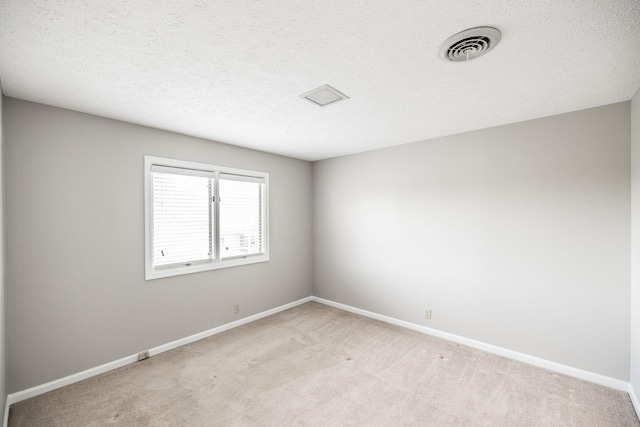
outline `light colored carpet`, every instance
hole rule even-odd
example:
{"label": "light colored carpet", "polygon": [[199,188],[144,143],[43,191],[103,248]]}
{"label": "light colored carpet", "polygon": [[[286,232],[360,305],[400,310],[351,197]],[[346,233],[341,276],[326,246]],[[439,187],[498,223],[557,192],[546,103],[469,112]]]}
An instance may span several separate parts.
{"label": "light colored carpet", "polygon": [[102,375],[11,406],[9,426],[288,426],[362,426],[640,426],[627,393],[573,378],[311,302],[295,308]]}

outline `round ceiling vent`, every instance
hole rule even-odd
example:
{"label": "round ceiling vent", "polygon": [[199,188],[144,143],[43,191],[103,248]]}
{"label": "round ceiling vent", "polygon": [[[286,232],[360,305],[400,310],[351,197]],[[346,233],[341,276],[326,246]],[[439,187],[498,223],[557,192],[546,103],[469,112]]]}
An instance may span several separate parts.
{"label": "round ceiling vent", "polygon": [[476,27],[465,30],[454,35],[445,40],[440,47],[439,52],[441,58],[447,61],[464,62],[477,58],[485,54],[495,47],[501,39],[501,33],[497,28],[491,27]]}

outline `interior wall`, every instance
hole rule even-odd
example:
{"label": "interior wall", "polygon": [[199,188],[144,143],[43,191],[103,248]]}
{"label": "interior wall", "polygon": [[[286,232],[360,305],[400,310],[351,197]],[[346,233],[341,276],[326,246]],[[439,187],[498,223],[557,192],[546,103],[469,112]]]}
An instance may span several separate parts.
{"label": "interior wall", "polygon": [[[581,111],[318,162],[313,165],[314,205],[314,295],[327,299],[628,382],[629,378],[630,182],[629,102]],[[425,320],[426,309],[432,310],[432,320]]]}
{"label": "interior wall", "polygon": [[[8,357],[8,390],[14,392],[38,385],[300,299],[311,295],[311,163],[231,146],[10,98],[5,98],[6,215],[7,229],[7,297],[11,304],[7,307]],[[147,281],[144,280],[144,188],[143,155],[149,155],[266,172],[270,173],[270,262]],[[232,304],[240,304],[240,315],[234,315]]]}
{"label": "interior wall", "polygon": [[7,391],[7,381],[6,374],[7,370],[6,355],[6,322],[5,275],[5,241],[4,184],[4,131],[4,118],[3,111],[4,97],[2,93],[0,84],[0,419],[3,419],[6,401]]}
{"label": "interior wall", "polygon": [[[631,348],[630,358],[631,364],[630,369],[631,373],[630,380],[636,399],[640,399],[640,89],[632,99],[630,108],[631,124],[631,154],[632,203],[631,226],[632,230],[631,239],[632,250],[631,255]],[[640,411],[640,406],[636,406],[636,410]],[[636,400],[636,405],[640,403]]]}

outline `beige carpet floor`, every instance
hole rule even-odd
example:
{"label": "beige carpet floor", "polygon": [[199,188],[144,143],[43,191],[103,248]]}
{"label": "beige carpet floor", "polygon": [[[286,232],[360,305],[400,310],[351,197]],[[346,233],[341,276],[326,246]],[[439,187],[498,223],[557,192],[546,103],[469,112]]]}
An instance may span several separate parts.
{"label": "beige carpet floor", "polygon": [[628,394],[401,328],[312,302],[125,367],[13,405],[9,417],[9,426],[290,426],[640,426]]}

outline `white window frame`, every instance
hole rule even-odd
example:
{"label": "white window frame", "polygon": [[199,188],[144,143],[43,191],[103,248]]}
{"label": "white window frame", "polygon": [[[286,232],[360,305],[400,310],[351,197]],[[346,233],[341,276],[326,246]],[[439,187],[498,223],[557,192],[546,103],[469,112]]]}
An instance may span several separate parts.
{"label": "white window frame", "polygon": [[[207,164],[150,156],[144,156],[145,212],[145,280],[149,280],[237,266],[259,263],[269,261],[269,173],[260,172]],[[217,184],[220,175],[224,174],[264,180],[263,221],[263,253],[225,259],[221,259],[219,254],[210,262],[199,264],[157,268],[153,267],[153,202],[152,179],[151,171],[153,166],[158,166],[197,170],[214,173]],[[220,240],[219,225],[219,197],[216,197],[212,207],[216,211],[215,218],[216,240]],[[218,246],[215,242],[213,246]]]}

